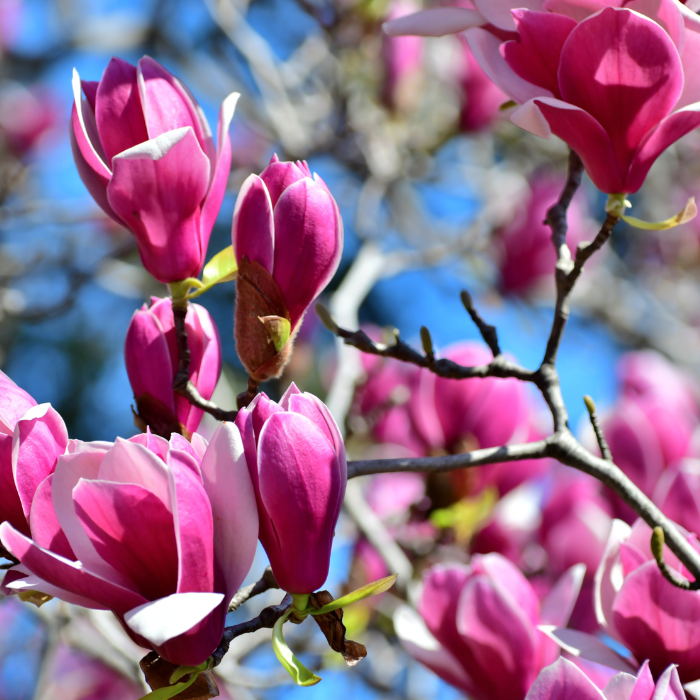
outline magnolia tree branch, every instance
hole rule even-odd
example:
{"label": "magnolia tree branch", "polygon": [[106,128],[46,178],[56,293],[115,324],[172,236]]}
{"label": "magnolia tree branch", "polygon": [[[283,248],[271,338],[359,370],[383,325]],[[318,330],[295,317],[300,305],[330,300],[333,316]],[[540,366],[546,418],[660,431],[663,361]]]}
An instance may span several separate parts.
{"label": "magnolia tree branch", "polygon": [[188,335],[186,326],[187,302],[173,300],[172,305],[178,353],[178,369],[173,382],[173,389],[186,398],[194,406],[201,409],[220,421],[235,421],[238,412],[234,410],[229,411],[221,408],[212,402],[203,398],[195,386],[189,379],[189,371],[191,355],[188,343]]}
{"label": "magnolia tree branch", "polygon": [[461,296],[466,308],[495,357],[490,364],[474,367],[465,367],[451,361],[434,357],[429,332],[422,332],[424,354],[401,341],[397,331],[395,343],[390,345],[375,343],[362,331],[350,331],[339,327],[328,317],[324,319],[325,324],[347,343],[364,352],[411,363],[446,378],[463,379],[474,377],[514,378],[536,384],[549,408],[553,419],[553,432],[548,438],[535,442],[482,449],[463,454],[438,457],[354,461],[348,464],[348,478],[364,475],[400,471],[439,472],[498,463],[540,458],[552,458],[593,476],[613,490],[652,528],[659,527],[663,530],[665,542],[696,580],[690,583],[669,578],[677,586],[700,589],[700,555],[656,505],[614,464],[594,412],[589,409],[601,450],[602,459],[589,452],[573,435],[568,424],[568,413],[562,396],[556,364],[557,355],[570,310],[570,297],[588,259],[606,243],[619,218],[609,214],[593,242],[581,244],[573,259],[566,243],[567,223],[567,210],[580,183],[583,167],[577,155],[571,152],[568,178],[559,200],[548,212],[547,221],[552,230],[552,240],[557,252],[556,278],[557,296],[552,326],[543,359],[538,369],[531,371],[508,360],[501,355],[495,328],[486,324],[475,310],[468,294]]}

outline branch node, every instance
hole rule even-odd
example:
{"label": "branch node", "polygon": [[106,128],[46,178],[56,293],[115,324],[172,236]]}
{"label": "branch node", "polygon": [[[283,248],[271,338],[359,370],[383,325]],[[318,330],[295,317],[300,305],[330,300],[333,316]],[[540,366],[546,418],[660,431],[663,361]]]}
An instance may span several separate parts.
{"label": "branch node", "polygon": [[429,364],[433,363],[435,358],[434,355],[434,348],[432,338],[429,329],[425,326],[421,326],[420,331],[420,335],[423,349]]}
{"label": "branch node", "polygon": [[660,571],[664,578],[674,586],[683,590],[688,590],[695,591],[700,589],[700,581],[696,580],[691,582],[682,577],[666,563],[663,557],[663,550],[665,542],[664,529],[660,526],[654,526],[652,533],[650,545],[652,553]]}

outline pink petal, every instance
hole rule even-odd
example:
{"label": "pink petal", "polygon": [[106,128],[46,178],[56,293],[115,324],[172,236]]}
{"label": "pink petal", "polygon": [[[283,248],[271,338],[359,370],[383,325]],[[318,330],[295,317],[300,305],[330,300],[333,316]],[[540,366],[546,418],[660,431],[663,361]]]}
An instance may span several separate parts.
{"label": "pink petal", "polygon": [[202,150],[210,161],[213,169],[216,157],[211,131],[202,111],[187,88],[161,65],[149,56],[145,56],[138,61],[137,78],[149,139],[154,139],[168,132],[184,127],[191,127]]}
{"label": "pink petal", "polygon": [[114,444],[101,461],[98,477],[100,480],[118,483],[139,485],[159,498],[167,509],[172,512],[168,474],[166,466],[163,461],[152,452],[143,446],[117,437]]}
{"label": "pink petal", "polygon": [[271,199],[264,182],[259,176],[251,174],[244,182],[240,189],[234,210],[232,230],[232,240],[234,250],[237,260],[247,257],[250,261],[259,262],[269,273],[273,272],[274,250],[274,223]]}
{"label": "pink petal", "polygon": [[96,125],[108,164],[112,162],[114,156],[149,139],[139,94],[136,68],[127,62],[117,58],[112,58],[105,71],[97,89],[95,108]]}
{"label": "pink petal", "polygon": [[11,435],[0,434],[0,521],[7,521],[25,535],[30,536],[28,521],[24,513],[15,482],[12,466],[12,445],[13,439]]}
{"label": "pink petal", "polygon": [[276,413],[267,420],[260,435],[258,447],[259,486],[262,502],[274,525],[277,543],[265,543],[277,581],[282,589],[295,593],[313,592],[322,586],[328,574],[331,545],[336,523],[338,495],[343,487],[337,455],[324,434],[309,420],[303,416],[291,413]]}
{"label": "pink petal", "polygon": [[140,486],[129,484],[118,484],[101,481],[89,481],[81,479],[73,492],[76,513],[100,557],[129,580],[131,586],[147,600],[157,599],[176,591],[178,575],[178,555],[172,515],[157,497]]}
{"label": "pink petal", "polygon": [[59,456],[65,452],[68,441],[67,431],[62,418],[49,404],[42,404],[27,411],[15,427],[12,449],[12,468],[17,489],[24,513],[28,521],[35,492],[41,482],[53,471]]}
{"label": "pink petal", "polygon": [[124,623],[136,633],[137,637],[148,641],[162,657],[177,665],[198,665],[208,658],[221,641],[227,605],[223,595],[219,593],[196,592],[174,594],[140,606],[126,613]]}
{"label": "pink petal", "polygon": [[102,449],[82,449],[78,452],[59,457],[52,482],[52,499],[54,510],[60,526],[78,560],[86,568],[97,575],[124,587],[130,586],[128,580],[107,563],[99,556],[76,514],[73,499],[73,490],[81,479],[96,479],[105,453]]}
{"label": "pink petal", "polygon": [[619,172],[627,173],[635,152],[647,133],[669,114],[678,100],[683,88],[683,73],[678,53],[670,37],[652,20],[625,9],[606,8],[601,12],[580,23],[571,34],[562,51],[559,72],[559,82],[563,100],[580,108],[592,116],[609,135]]}
{"label": "pink petal", "polygon": [[286,189],[293,184],[304,178],[309,177],[308,166],[305,168],[299,164],[290,161],[280,162],[275,153],[268,165],[262,172],[260,176],[264,183],[270,196],[273,208],[277,205],[278,200]]}
{"label": "pink petal", "polygon": [[504,58],[501,52],[502,41],[485,29],[475,28],[467,31],[464,35],[473,54],[479,64],[488,77],[507,95],[518,103],[524,103],[535,97],[544,96],[551,96],[550,92],[544,88],[533,84],[525,80],[512,70]]}
{"label": "pink petal", "polygon": [[624,192],[633,193],[641,187],[648,172],[655,161],[664,150],[688,133],[700,125],[700,102],[696,102],[668,116],[654,129],[643,140],[632,161]]}
{"label": "pink petal", "polygon": [[586,571],[585,565],[579,563],[567,570],[556,583],[545,599],[542,604],[541,617],[542,623],[559,627],[563,627],[567,625],[580,591]]}
{"label": "pink petal", "polygon": [[[188,346],[190,350],[190,379],[199,389],[199,376],[204,350],[205,339],[200,322],[200,316],[195,308],[195,304],[189,303],[186,318],[186,326],[188,334]],[[181,424],[187,427],[189,422],[196,430],[203,414],[200,409],[195,409],[186,398],[176,394],[175,399],[178,419]],[[173,319],[173,325],[166,335],[170,348],[172,360],[175,366],[178,361],[177,338],[175,332]],[[165,313],[172,314],[172,308],[165,310]],[[197,307],[204,314],[208,313],[201,307]],[[211,398],[210,394],[203,398]]]}
{"label": "pink petal", "polygon": [[162,282],[167,283],[199,275],[205,257],[200,232],[201,205],[208,188],[210,163],[200,147],[191,128],[187,127],[163,134],[120,154],[113,159],[114,172],[107,191],[109,202],[136,237],[142,261],[147,270]]}
{"label": "pink petal", "polygon": [[[675,665],[670,665],[661,675],[658,679],[656,684],[656,688],[653,696],[653,700],[686,700],[687,696],[682,685],[679,677],[679,673]],[[638,700],[642,700],[643,697],[640,692]],[[633,697],[629,700],[637,700],[637,698]]]}
{"label": "pink petal", "polygon": [[614,602],[613,611],[615,626],[627,646],[637,658],[649,658],[652,675],[658,675],[671,663],[679,663],[679,676],[684,683],[696,679],[700,662],[700,597],[696,592],[679,590],[662,577],[655,562],[651,561],[641,566],[627,577]]}
{"label": "pink petal", "polygon": [[274,278],[283,293],[290,315],[292,327],[296,327],[306,309],[330,281],[338,267],[343,245],[343,224],[335,201],[325,188],[308,178],[304,178],[286,189],[275,206],[274,213],[275,229]]}
{"label": "pink petal", "polygon": [[3,545],[27,567],[32,573],[57,586],[112,610],[125,612],[146,602],[141,595],[118,585],[111,581],[99,577],[82,567],[80,563],[72,562],[39,547],[30,540],[16,531],[6,522],[0,525],[0,539]]}
{"label": "pink petal", "polygon": [[89,192],[99,206],[112,218],[118,223],[122,223],[118,215],[114,212],[107,199],[106,188],[111,178],[111,172],[105,163],[106,157],[98,138],[94,112],[91,106],[81,97],[81,83],[78,73],[74,69],[73,82],[74,102],[71,119],[70,130],[71,146],[78,173]]}
{"label": "pink petal", "polygon": [[212,508],[200,477],[197,475],[198,467],[196,460],[192,456],[174,449],[169,455],[168,461],[175,537],[177,545],[178,575],[177,582],[177,593],[199,592],[210,592],[215,590],[214,573],[214,553]]}
{"label": "pink petal", "polygon": [[[174,432],[171,436],[171,442],[160,436],[155,435],[151,433],[150,428],[147,427],[146,433],[138,434],[128,439],[128,441],[142,445],[165,462],[167,459],[168,452],[172,443],[172,438],[175,437],[179,438],[188,445],[187,440]],[[176,449],[184,449],[179,443]]]}
{"label": "pink petal", "polygon": [[604,700],[604,696],[598,689],[575,664],[563,658],[559,658],[556,662],[541,671],[527,695],[527,700],[577,700]]}
{"label": "pink petal", "polygon": [[526,104],[511,114],[511,121],[517,125],[547,139],[552,132],[563,140],[582,158],[587,172],[598,189],[606,193],[617,193],[624,192],[624,177],[619,171],[610,139],[601,125],[594,117],[572,104],[550,98],[538,98]]}
{"label": "pink petal", "polygon": [[125,360],[128,377],[136,399],[146,392],[159,400],[174,412],[176,407],[172,384],[175,371],[173,367],[164,329],[157,316],[145,307],[136,311],[127,330],[125,341]]}
{"label": "pink petal", "polygon": [[49,475],[37,488],[33,502],[29,519],[32,537],[36,544],[41,547],[49,550],[67,559],[76,560],[76,556],[70,546],[57,518],[52,499],[52,487],[53,475]]}
{"label": "pink petal", "polygon": [[[523,697],[536,676],[537,664],[538,632],[518,607],[501,594],[500,590],[485,576],[477,575],[470,578],[461,594],[457,614],[457,627],[469,651],[469,655],[459,658],[485,698],[506,698]],[[496,674],[491,669],[499,669]]]}
{"label": "pink petal", "polygon": [[632,693],[626,700],[650,700],[653,694],[655,688],[655,684],[649,666],[649,662],[645,661],[638,672]]}
{"label": "pink petal", "polygon": [[619,638],[615,631],[613,620],[613,604],[620,587],[623,576],[618,558],[620,544],[631,534],[631,528],[624,522],[617,519],[613,521],[611,530],[602,559],[595,574],[594,601],[597,621],[605,631],[619,641]]}
{"label": "pink petal", "polygon": [[202,476],[204,487],[210,499],[214,523],[214,551],[217,563],[223,574],[226,584],[226,604],[231,599],[249,571],[255,554],[258,536],[258,515],[254,490],[247,464],[240,432],[234,423],[225,422],[216,431],[202,461]]}
{"label": "pink petal", "polygon": [[452,685],[470,694],[473,690],[473,684],[464,670],[458,659],[436,640],[429,631],[420,617],[414,610],[406,605],[401,605],[394,614],[393,620],[395,631],[402,645],[411,656],[425,665],[440,677]]}
{"label": "pink petal", "polygon": [[544,12],[530,12],[522,10],[514,10],[513,14],[519,33],[519,40],[504,43],[501,50],[506,62],[521,78],[535,85],[540,86],[556,97],[560,97],[557,75],[562,48],[572,31],[577,25],[575,21],[562,15]]}
{"label": "pink petal", "polygon": [[[700,76],[695,68],[700,60],[700,22],[697,14],[692,13],[695,23],[692,29],[688,28],[684,33],[684,45],[681,54],[681,59],[683,64],[684,80],[684,89],[675,109],[679,109],[700,101]],[[684,6],[681,11],[687,11]]]}
{"label": "pink petal", "polygon": [[15,384],[7,375],[0,371],[0,434],[4,434],[11,435],[18,420],[31,408],[37,405],[36,401],[26,392]]}
{"label": "pink petal", "polygon": [[458,7],[437,7],[399,17],[386,22],[382,26],[384,33],[390,37],[411,35],[438,37],[450,34],[455,34],[465,31],[470,28],[481,26],[487,22],[479,11]]}
{"label": "pink petal", "polygon": [[[501,29],[510,30],[516,29],[511,10],[514,6],[513,0],[474,0],[475,7],[481,12],[488,22]],[[519,0],[516,7],[537,11],[542,9],[543,0]]]}
{"label": "pink petal", "polygon": [[229,130],[239,95],[238,93],[231,93],[223,102],[219,111],[217,150],[215,164],[212,169],[211,182],[202,210],[202,220],[201,227],[202,231],[203,249],[207,248],[211,231],[216,221],[225,193],[231,166],[231,146],[229,134]]}
{"label": "pink petal", "polygon": [[462,659],[467,651],[462,637],[457,630],[457,609],[460,595],[470,575],[470,571],[465,565],[435,565],[424,574],[423,583],[423,591],[418,609],[430,632],[440,643],[459,659]]}
{"label": "pink petal", "polygon": [[[202,457],[187,439],[176,433],[172,433],[170,438],[169,445],[170,450],[184,452],[194,460],[186,462],[186,466],[189,466],[195,474],[199,476],[201,481],[201,470],[200,466]],[[168,458],[166,453],[165,461]]]}

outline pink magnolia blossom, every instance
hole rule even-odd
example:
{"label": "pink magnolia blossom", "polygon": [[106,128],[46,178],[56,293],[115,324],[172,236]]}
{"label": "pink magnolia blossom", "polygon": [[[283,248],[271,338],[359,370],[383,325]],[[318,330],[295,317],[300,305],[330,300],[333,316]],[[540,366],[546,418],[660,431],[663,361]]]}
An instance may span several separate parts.
{"label": "pink magnolia blossom", "polygon": [[260,539],[267,554],[276,580],[281,588],[293,594],[311,593],[323,586],[328,574],[332,541],[345,491],[347,476],[345,449],[341,435],[334,420],[325,405],[313,395],[301,392],[292,383],[278,404],[272,401],[263,393],[259,394],[248,407],[239,412],[236,422],[241,431],[246,457],[257,499],[260,524]]}
{"label": "pink magnolia blossom", "polygon": [[[698,625],[700,614],[700,592],[682,590],[669,583],[659,571],[650,549],[651,528],[639,519],[632,528],[616,519],[595,579],[595,603],[597,619],[605,631],[629,649],[637,660],[648,659],[651,672],[656,678],[671,664],[677,664],[680,681],[687,683],[700,678],[700,629]],[[680,573],[686,573],[678,560],[667,548],[664,557],[668,565]]]}
{"label": "pink magnolia blossom", "polygon": [[99,82],[81,81],[75,70],[73,80],[74,102],[70,132],[74,158],[81,178],[98,205],[112,218],[134,233],[144,267],[160,282],[169,283],[197,276],[202,268],[211,231],[222,203],[231,162],[231,152],[228,131],[238,97],[237,93],[230,94],[222,104],[219,116],[217,148],[203,112],[187,88],[156,61],[146,55],[134,66],[116,57],[111,60]]}
{"label": "pink magnolia blossom", "polygon": [[68,434],[62,418],[49,404],[38,405],[29,394],[14,384],[10,378],[0,371],[0,522],[6,521],[25,535],[30,536],[34,529],[40,529],[44,525],[32,508],[36,493],[43,497],[45,480],[53,473],[58,459],[66,450],[68,443]]}
{"label": "pink magnolia blossom", "polygon": [[[536,439],[539,435],[533,424],[529,401],[524,385],[518,380],[489,378],[464,381],[441,378],[430,372],[422,371],[418,390],[412,393],[409,406],[413,414],[413,423],[422,441],[433,450],[440,450],[454,454],[474,449],[491,447]],[[500,464],[454,473],[458,490],[464,495],[469,492],[476,492],[489,485],[495,486],[501,495],[514,488],[527,479],[542,472],[547,466],[543,460],[520,462],[517,471],[509,464]],[[492,360],[490,352],[475,342],[464,342],[447,348],[442,356],[465,366],[476,366],[486,364]]]}
{"label": "pink magnolia blossom", "polygon": [[542,670],[526,696],[528,700],[685,700],[686,696],[675,667],[669,665],[655,683],[647,663],[642,666],[636,676],[626,673],[620,673],[612,677],[602,692],[573,662],[561,657],[553,664]]}
{"label": "pink magnolia blossom", "polygon": [[657,484],[653,494],[653,499],[666,516],[683,527],[690,532],[700,535],[700,460],[694,459],[685,459],[673,465],[663,473]]}
{"label": "pink magnolia blossom", "polygon": [[[203,411],[191,405],[187,399],[173,391],[173,381],[178,368],[178,353],[171,299],[152,297],[150,307],[145,305],[134,313],[126,335],[125,344],[125,358],[127,371],[140,416],[156,433],[168,437],[173,430],[190,434],[197,430],[203,415]],[[210,399],[220,376],[222,364],[221,344],[216,326],[208,311],[202,306],[190,302],[185,322],[190,352],[190,379],[204,399]]]}
{"label": "pink magnolia blossom", "polygon": [[[420,37],[412,36],[401,36],[395,37],[386,35],[383,37],[382,56],[385,70],[384,89],[384,98],[389,105],[400,108],[404,108],[411,105],[415,101],[418,85],[417,80],[420,75],[423,57],[423,41]],[[393,0],[387,19],[391,20],[417,11],[418,7],[414,0]]]}
{"label": "pink magnolia blossom", "polygon": [[466,37],[480,64],[495,83],[522,106],[510,117],[516,124],[546,139],[553,133],[568,143],[583,159],[588,174],[599,189],[608,193],[634,193],[640,188],[652,164],[666,148],[700,124],[700,84],[695,67],[700,57],[700,21],[691,9],[676,0],[649,3],[644,0],[532,0],[518,4],[500,0],[474,0],[475,9],[438,8],[397,20],[386,27],[387,32],[438,35],[466,31]]}
{"label": "pink magnolia blossom", "polygon": [[343,225],[336,202],[325,184],[317,175],[313,176],[305,162],[281,162],[275,155],[260,176],[250,175],[241,187],[235,206],[232,230],[233,247],[239,266],[235,323],[235,335],[238,354],[250,375],[260,381],[279,375],[290,356],[294,336],[308,307],[329,283],[339,265],[343,244]]}
{"label": "pink magnolia blossom", "polygon": [[[19,159],[41,144],[43,139],[57,123],[58,106],[56,98],[47,90],[37,87],[28,88],[18,83],[5,83],[0,90],[0,128],[10,149]],[[2,19],[0,14],[0,25]]]}
{"label": "pink magnolia blossom", "polygon": [[[533,181],[528,195],[510,223],[494,235],[500,276],[500,287],[504,292],[517,295],[525,295],[548,283],[554,291],[554,273],[556,262],[556,252],[551,241],[551,229],[544,223],[548,209],[556,203],[564,184],[548,176],[537,176]],[[569,206],[567,242],[572,251],[584,240],[592,238],[592,232],[585,215],[584,202],[580,192]]]}
{"label": "pink magnolia blossom", "polygon": [[198,665],[204,661],[220,643],[229,603],[249,570],[255,553],[258,527],[255,498],[238,430],[233,423],[222,424],[209,443],[195,433],[191,444],[177,433],[169,441],[149,433],[113,443],[76,443],[68,454],[60,457],[54,474],[43,481],[32,507],[43,528],[32,530],[32,540],[6,522],[0,526],[0,541],[19,561],[27,577],[7,585],[15,590],[37,590],[86,607],[112,610],[134,642],[178,665]]}
{"label": "pink magnolia blossom", "polygon": [[460,115],[460,125],[462,130],[466,132],[479,131],[491,125],[501,114],[500,106],[508,101],[508,97],[487,75],[481,67],[465,40],[461,40],[461,48],[462,64],[459,70],[459,80],[462,90],[462,103]]}
{"label": "pink magnolia blossom", "polygon": [[574,567],[565,574],[542,604],[528,581],[512,563],[497,554],[474,555],[469,566],[451,565],[435,566],[424,574],[424,588],[418,608],[422,620],[407,606],[400,608],[394,620],[397,634],[408,652],[448,682],[462,690],[475,700],[522,700],[541,669],[554,661],[560,651],[537,627],[541,624],[566,625],[578,593],[583,575],[583,566]]}

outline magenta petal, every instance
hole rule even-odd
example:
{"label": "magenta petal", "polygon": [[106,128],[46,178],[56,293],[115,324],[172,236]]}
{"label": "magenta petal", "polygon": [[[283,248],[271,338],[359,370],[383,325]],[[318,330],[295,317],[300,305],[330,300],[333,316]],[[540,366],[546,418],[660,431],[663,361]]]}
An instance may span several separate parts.
{"label": "magenta petal", "polygon": [[225,422],[216,431],[202,461],[202,479],[209,498],[214,519],[214,555],[226,582],[226,605],[230,601],[251,567],[255,554],[258,536],[258,512],[252,480],[249,472],[240,432],[234,423]]}
{"label": "magenta petal", "polygon": [[174,393],[172,387],[173,378],[175,373],[171,362],[171,358],[163,327],[156,315],[145,307],[136,311],[127,330],[125,341],[125,361],[128,376],[135,398],[139,398],[143,393],[149,393],[175,412]]}
{"label": "magenta petal", "polygon": [[140,99],[137,78],[137,72],[134,66],[118,58],[112,58],[105,71],[97,89],[95,108],[95,117],[98,131],[108,164],[112,162],[114,156],[149,139]]}
{"label": "magenta petal", "polygon": [[491,81],[507,95],[517,102],[522,103],[539,96],[550,96],[549,90],[529,82],[518,75],[508,64],[501,53],[502,41],[492,33],[483,28],[473,28],[464,33],[470,49],[480,66]]}
{"label": "magenta petal", "polygon": [[700,666],[700,597],[696,592],[679,590],[663,578],[654,560],[638,568],[626,578],[614,602],[613,611],[615,626],[625,644],[637,658],[649,658],[651,673],[657,676],[671,663],[678,663],[680,678],[684,683],[697,679],[697,670]]}
{"label": "magenta petal", "polygon": [[309,593],[321,588],[328,574],[331,546],[336,520],[336,509],[328,506],[337,503],[338,494],[342,487],[337,455],[324,434],[306,417],[291,413],[276,413],[269,418],[262,430],[258,445],[259,485],[262,502],[273,523],[277,541],[268,553],[277,581],[281,588],[293,593]]}
{"label": "magenta petal", "polygon": [[201,109],[187,88],[174,76],[150,56],[145,56],[138,61],[137,75],[142,105],[149,137],[154,139],[168,132],[187,126],[191,127],[202,150],[214,166],[216,158],[211,131]]}
{"label": "magenta petal", "polygon": [[29,520],[32,501],[39,484],[53,471],[59,456],[65,452],[68,441],[67,430],[62,418],[49,404],[42,404],[29,410],[16,425],[13,441],[12,466],[17,489],[25,516]]}
{"label": "magenta petal", "polygon": [[634,193],[641,187],[650,168],[663,151],[682,137],[700,125],[700,101],[668,116],[652,131],[646,137],[635,154],[631,164],[630,171],[623,191],[627,193]]}
{"label": "magenta petal", "polygon": [[538,10],[542,9],[543,0],[518,0],[517,5],[510,0],[474,0],[474,4],[488,22],[501,29],[508,30],[514,29],[515,25],[512,14],[512,10],[514,6],[531,10]]}
{"label": "magenta petal", "polygon": [[147,600],[154,600],[176,591],[178,573],[178,555],[172,515],[157,497],[140,486],[129,484],[117,484],[99,481],[87,481],[81,479],[73,492],[76,513],[92,542],[99,556],[128,579],[133,587]]}
{"label": "magenta petal", "polygon": [[[657,681],[655,690],[653,700],[686,700],[687,696],[680,680],[679,673],[675,665],[670,665],[661,675]],[[640,691],[636,696],[631,697],[630,700],[646,700]]]}
{"label": "magenta petal", "polygon": [[592,116],[609,135],[620,173],[626,173],[638,146],[647,133],[669,114],[680,97],[683,87],[682,67],[678,53],[670,37],[658,24],[643,16],[626,9],[606,8],[601,12],[580,23],[571,34],[562,51],[559,72],[559,83],[563,100],[580,108]]}
{"label": "magenta petal", "polygon": [[527,696],[528,700],[604,700],[604,696],[598,689],[575,664],[564,658],[559,658],[555,663],[542,670],[533,684]]}
{"label": "magenta petal", "polygon": [[81,83],[78,74],[74,71],[73,80],[74,102],[69,130],[72,150],[77,169],[81,179],[96,202],[105,212],[118,223],[122,223],[119,217],[113,210],[107,199],[106,189],[111,177],[111,172],[105,163],[106,157],[99,141],[95,119],[94,111],[87,101],[83,101],[81,94]]}
{"label": "magenta petal", "polygon": [[215,592],[213,543],[214,529],[211,504],[197,472],[197,464],[194,458],[185,453],[175,450],[170,453],[168,463],[173,510],[174,532],[176,540],[178,564],[177,593],[196,592]]}
{"label": "magenta petal", "polygon": [[[192,461],[186,462],[186,466],[188,466],[201,478],[201,457],[188,440],[184,437],[176,433],[172,433],[170,438],[169,445],[170,450],[184,452],[192,458]],[[167,461],[167,452],[165,458]]]}
{"label": "magenta petal", "polygon": [[278,200],[286,189],[293,184],[306,177],[310,177],[307,171],[301,168],[295,163],[290,161],[280,162],[275,154],[271,160],[269,165],[263,170],[260,176],[265,184],[270,196],[273,208],[277,205]]}
{"label": "magenta petal", "polygon": [[210,163],[198,144],[193,132],[189,127],[169,132],[120,154],[112,160],[114,172],[107,191],[109,202],[136,237],[142,261],[147,270],[161,282],[168,283],[199,275],[206,254],[202,247],[200,224],[201,205],[208,188]]}
{"label": "magenta petal", "polygon": [[30,525],[32,536],[37,545],[71,560],[77,559],[59,523],[52,501],[52,488],[53,474],[47,477],[37,488],[32,505],[30,517]]}
{"label": "magenta petal", "polygon": [[[626,700],[651,700],[655,688],[655,684],[649,666],[648,659],[643,663],[638,673],[631,693]],[[608,689],[606,685],[606,691]]]}
{"label": "magenta petal", "polygon": [[[536,675],[537,655],[540,634],[517,606],[510,600],[485,576],[476,575],[470,578],[460,596],[457,614],[457,628],[469,650],[469,655],[462,658],[468,674],[480,688],[485,698],[509,698],[524,697]],[[492,669],[498,669],[498,673],[493,673]]]}
{"label": "magenta petal", "polygon": [[573,30],[577,25],[575,21],[565,16],[546,12],[532,12],[521,10],[514,10],[513,14],[519,33],[519,40],[503,43],[502,52],[507,63],[521,78],[546,89],[556,97],[560,97],[557,73],[562,47]]}
{"label": "magenta petal", "polygon": [[275,242],[273,276],[284,296],[290,316],[292,327],[296,327],[306,309],[330,281],[338,266],[342,252],[343,232],[342,221],[335,201],[325,188],[308,178],[303,178],[286,189],[274,207]]}
{"label": "magenta petal", "polygon": [[0,521],[7,521],[14,527],[25,535],[30,536],[30,532],[27,519],[24,513],[15,482],[12,466],[12,445],[13,439],[11,435],[0,434]]}
{"label": "magenta petal", "polygon": [[48,582],[107,608],[119,612],[125,612],[146,602],[141,595],[95,575],[78,564],[67,560],[44,550],[27,538],[16,531],[6,522],[0,525],[0,539],[7,550],[22,561],[23,565],[35,575]]}
{"label": "magenta petal", "polygon": [[237,260],[247,257],[250,261],[260,263],[268,272],[273,273],[274,249],[274,224],[272,204],[269,194],[264,182],[259,176],[251,174],[244,182],[240,189],[234,210],[232,230],[232,240],[234,250]]}
{"label": "magenta petal", "polygon": [[225,192],[231,167],[231,145],[229,133],[229,129],[239,95],[238,93],[232,93],[222,103],[219,114],[216,160],[212,172],[210,187],[203,205],[201,223],[203,242],[203,249],[207,248],[210,234],[219,213]]}
{"label": "magenta petal", "polygon": [[0,371],[0,433],[11,435],[18,420],[31,408],[37,405],[36,401],[25,391],[16,385],[7,375]]}
{"label": "magenta petal", "polygon": [[619,169],[610,139],[600,123],[588,113],[568,103],[548,98],[537,98],[512,114],[512,121],[521,127],[540,135],[549,136],[541,131],[542,125],[535,127],[534,121],[538,112],[543,116],[551,132],[563,140],[582,158],[587,172],[598,189],[605,193],[617,193],[624,192],[624,176]]}

